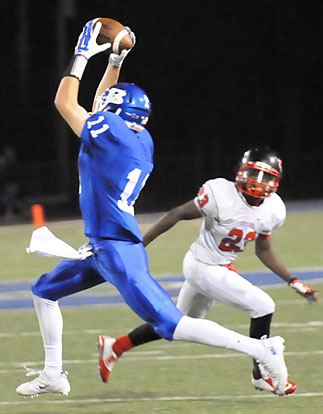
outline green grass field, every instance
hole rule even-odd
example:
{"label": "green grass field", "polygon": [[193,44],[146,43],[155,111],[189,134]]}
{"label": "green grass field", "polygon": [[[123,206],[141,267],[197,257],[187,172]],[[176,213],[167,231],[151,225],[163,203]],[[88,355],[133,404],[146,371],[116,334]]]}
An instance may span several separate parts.
{"label": "green grass field", "polygon": [[[251,360],[244,355],[225,350],[192,344],[159,341],[134,349],[120,359],[108,384],[103,384],[98,375],[96,341],[98,334],[122,335],[142,321],[124,305],[116,306],[63,307],[64,327],[64,368],[68,371],[72,390],[68,397],[45,395],[35,399],[24,399],[16,395],[15,388],[27,379],[23,365],[41,369],[43,365],[43,350],[36,317],[33,310],[2,310],[0,336],[0,413],[124,413],[194,413],[241,414],[250,413],[273,414],[323,413],[323,347],[323,333],[322,302],[312,307],[287,287],[277,287],[267,291],[276,302],[277,310],[273,320],[272,335],[280,335],[286,338],[286,360],[291,380],[298,384],[297,394],[287,397],[280,397],[256,391],[250,384]],[[274,233],[273,242],[282,259],[291,269],[308,268],[323,268],[322,240],[323,212],[307,213],[290,213],[284,226]],[[41,273],[50,270],[58,261],[24,253],[33,229],[31,225],[0,227],[0,242],[1,260],[0,281],[32,281]],[[152,274],[156,275],[181,273],[181,263],[185,252],[199,232],[200,220],[179,224],[148,247]],[[249,316],[221,304],[215,304],[208,317],[229,328],[248,334]],[[81,221],[49,222],[48,227],[59,237],[77,247],[85,242]],[[249,245],[247,251],[241,255],[236,264],[241,271],[264,270],[263,265],[254,257],[253,246]],[[322,290],[322,281],[310,285]],[[143,231],[149,224],[141,224]],[[10,298],[14,298],[16,293],[10,293]]]}

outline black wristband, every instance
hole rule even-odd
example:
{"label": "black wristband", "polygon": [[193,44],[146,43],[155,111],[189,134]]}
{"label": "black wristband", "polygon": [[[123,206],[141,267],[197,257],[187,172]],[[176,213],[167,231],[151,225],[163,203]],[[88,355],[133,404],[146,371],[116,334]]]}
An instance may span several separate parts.
{"label": "black wristband", "polygon": [[69,65],[64,75],[65,76],[71,76],[81,80],[88,61],[86,57],[82,55],[77,55],[73,56]]}
{"label": "black wristband", "polygon": [[289,285],[296,280],[297,280],[299,279],[295,277],[293,278],[288,281],[288,285]]}

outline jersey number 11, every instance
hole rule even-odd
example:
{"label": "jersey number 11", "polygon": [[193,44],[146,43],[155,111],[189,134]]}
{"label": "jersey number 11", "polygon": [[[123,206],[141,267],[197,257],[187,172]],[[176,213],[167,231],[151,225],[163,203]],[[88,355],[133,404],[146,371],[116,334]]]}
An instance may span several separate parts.
{"label": "jersey number 11", "polygon": [[[120,198],[117,204],[119,209],[132,215],[134,215],[134,206],[135,202],[138,197],[140,192],[144,186],[149,176],[149,174],[146,175],[142,181],[141,185],[135,193],[134,191],[138,182],[140,181],[140,177],[143,171],[137,168],[136,168],[129,172],[127,177],[128,181],[123,191],[120,196]],[[131,202],[128,203],[130,198],[133,198]]]}

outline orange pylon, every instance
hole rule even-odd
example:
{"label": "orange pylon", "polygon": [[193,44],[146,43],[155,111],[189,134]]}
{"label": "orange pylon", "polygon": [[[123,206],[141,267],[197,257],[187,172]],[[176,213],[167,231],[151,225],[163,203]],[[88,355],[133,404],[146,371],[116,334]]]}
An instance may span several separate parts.
{"label": "orange pylon", "polygon": [[34,204],[33,206],[32,204],[32,218],[35,229],[41,227],[45,225],[44,210],[42,205],[38,204]]}

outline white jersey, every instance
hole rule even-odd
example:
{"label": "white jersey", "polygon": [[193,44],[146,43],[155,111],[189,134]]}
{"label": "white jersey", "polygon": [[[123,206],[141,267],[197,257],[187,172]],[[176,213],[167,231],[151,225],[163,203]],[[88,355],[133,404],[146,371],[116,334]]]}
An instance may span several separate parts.
{"label": "white jersey", "polygon": [[202,186],[194,202],[203,217],[203,222],[198,239],[191,245],[190,249],[195,259],[208,264],[215,265],[222,265],[232,263],[236,258],[238,253],[243,251],[247,243],[256,239],[259,234],[270,236],[273,229],[277,228],[284,223],[286,216],[286,208],[281,198],[276,193],[268,198],[258,207],[248,205],[236,188],[235,183],[222,178],[217,178],[208,181]]}

